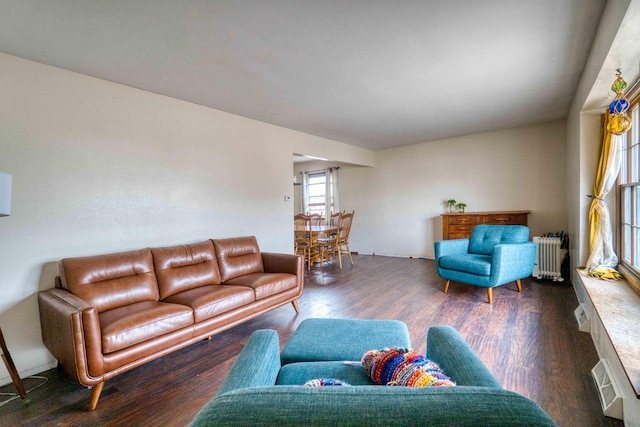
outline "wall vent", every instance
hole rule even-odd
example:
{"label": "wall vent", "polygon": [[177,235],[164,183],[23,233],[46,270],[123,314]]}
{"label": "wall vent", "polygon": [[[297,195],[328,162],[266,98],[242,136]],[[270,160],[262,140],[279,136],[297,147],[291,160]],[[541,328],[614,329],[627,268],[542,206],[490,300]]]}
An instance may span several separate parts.
{"label": "wall vent", "polygon": [[590,318],[583,303],[580,303],[574,312],[575,317],[578,323],[579,331],[586,332],[590,332],[591,326]]}
{"label": "wall vent", "polygon": [[619,419],[623,419],[623,414],[622,407],[623,401],[622,396],[612,375],[610,368],[606,359],[601,359],[592,370],[591,372],[598,390],[598,394],[604,414],[607,416]]}

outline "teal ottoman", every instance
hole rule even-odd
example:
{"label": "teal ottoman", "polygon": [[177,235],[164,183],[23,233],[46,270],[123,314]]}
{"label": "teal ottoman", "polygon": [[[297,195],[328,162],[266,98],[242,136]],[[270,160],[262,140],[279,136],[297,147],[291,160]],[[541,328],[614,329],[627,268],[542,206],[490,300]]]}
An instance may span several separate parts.
{"label": "teal ottoman", "polygon": [[321,378],[335,378],[352,385],[375,385],[359,364],[352,364],[344,362],[360,362],[364,353],[370,350],[378,350],[388,347],[411,347],[408,329],[403,322],[395,320],[371,320],[312,318],[303,320],[281,352],[281,368],[275,385],[302,385],[309,380]]}
{"label": "teal ottoman", "polygon": [[282,365],[298,362],[327,361],[360,361],[364,353],[373,349],[382,349],[386,347],[402,347],[411,348],[409,333],[407,327],[403,322],[395,320],[380,320],[311,318],[303,320],[282,351],[281,356]]}

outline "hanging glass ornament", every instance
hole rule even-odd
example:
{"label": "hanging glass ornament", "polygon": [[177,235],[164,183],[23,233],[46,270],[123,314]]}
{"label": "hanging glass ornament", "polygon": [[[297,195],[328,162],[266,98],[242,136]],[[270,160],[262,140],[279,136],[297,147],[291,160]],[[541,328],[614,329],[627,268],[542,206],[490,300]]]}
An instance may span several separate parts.
{"label": "hanging glass ornament", "polygon": [[629,117],[624,114],[614,115],[611,117],[607,126],[607,130],[611,133],[615,135],[620,135],[628,131],[631,125],[631,121]]}
{"label": "hanging glass ornament", "polygon": [[631,126],[631,120],[626,113],[630,105],[628,100],[624,96],[624,91],[627,86],[627,84],[622,77],[620,68],[616,72],[617,77],[610,88],[616,93],[616,96],[609,106],[609,122],[607,126],[607,131],[615,135],[620,135],[628,131]]}

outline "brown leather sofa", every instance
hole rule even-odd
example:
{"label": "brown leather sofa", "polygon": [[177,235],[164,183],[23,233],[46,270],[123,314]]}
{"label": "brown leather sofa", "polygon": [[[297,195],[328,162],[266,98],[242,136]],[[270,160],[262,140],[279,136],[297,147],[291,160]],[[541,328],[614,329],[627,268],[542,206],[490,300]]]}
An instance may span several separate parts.
{"label": "brown leather sofa", "polygon": [[290,302],[298,313],[297,300],[303,292],[304,271],[303,258],[297,255],[260,252],[255,236],[228,239],[208,240],[203,242],[170,247],[150,248],[120,253],[64,259],[59,263],[60,275],[56,280],[56,287],[40,292],[38,296],[43,342],[60,364],[83,385],[92,388],[90,410],[95,409],[105,381],[115,376],[241,323]]}

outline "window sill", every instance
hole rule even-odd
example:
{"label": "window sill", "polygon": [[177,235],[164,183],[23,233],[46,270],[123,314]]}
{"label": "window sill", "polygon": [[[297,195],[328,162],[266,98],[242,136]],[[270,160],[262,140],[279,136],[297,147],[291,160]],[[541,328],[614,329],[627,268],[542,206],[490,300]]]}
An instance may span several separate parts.
{"label": "window sill", "polygon": [[577,269],[578,275],[586,290],[596,312],[600,319],[617,355],[634,392],[639,400],[640,398],[640,295],[633,290],[626,280],[614,281],[603,281],[589,276],[584,269]]}

